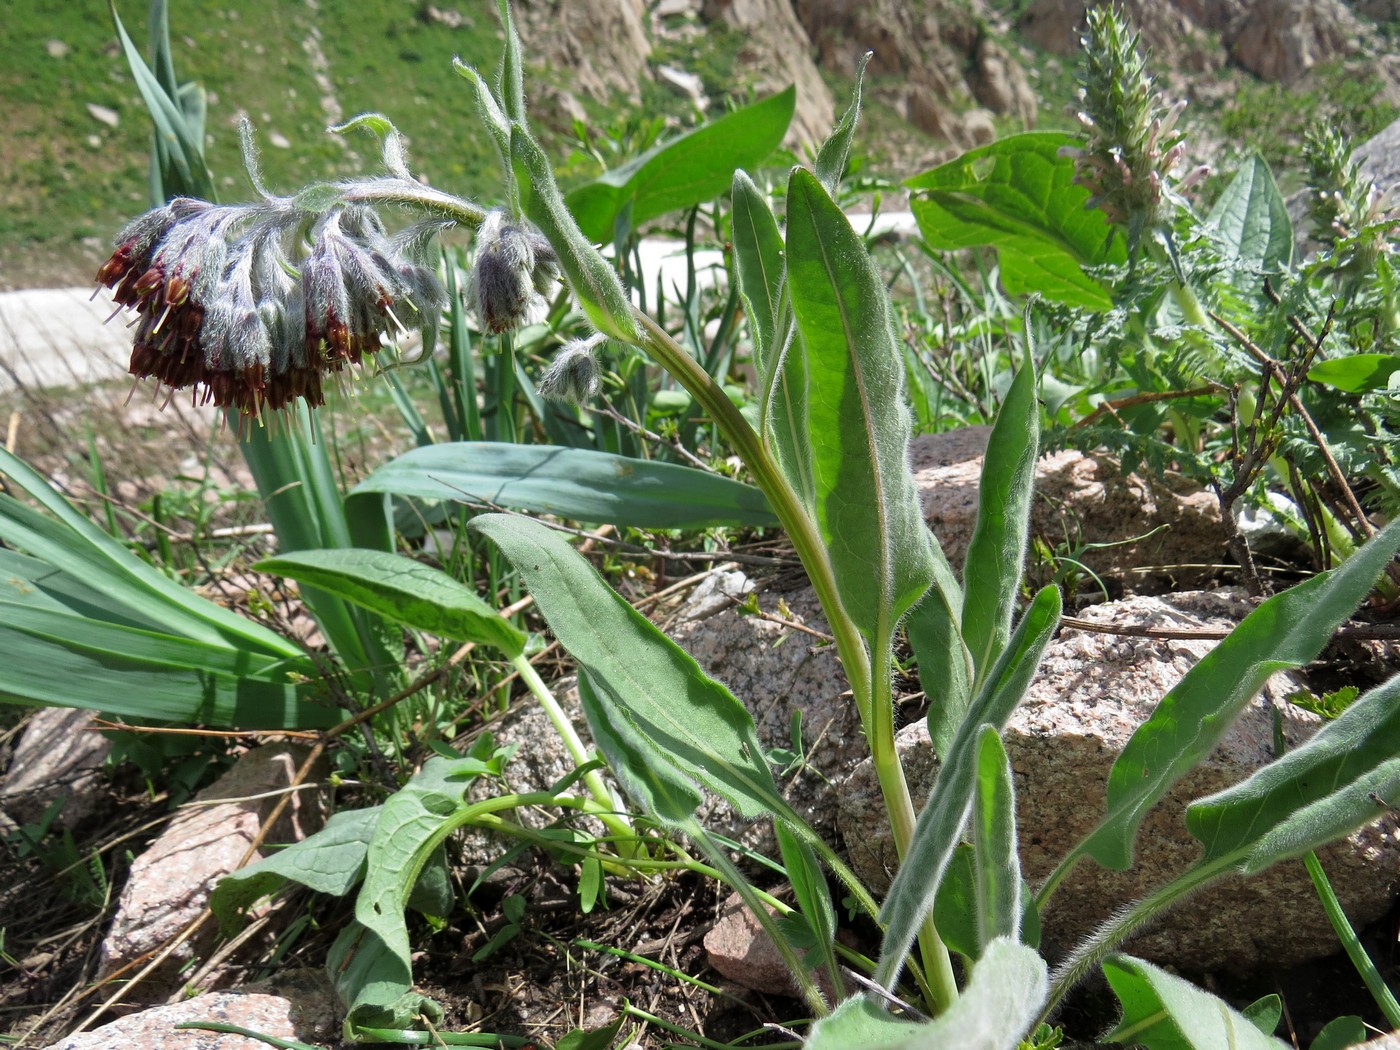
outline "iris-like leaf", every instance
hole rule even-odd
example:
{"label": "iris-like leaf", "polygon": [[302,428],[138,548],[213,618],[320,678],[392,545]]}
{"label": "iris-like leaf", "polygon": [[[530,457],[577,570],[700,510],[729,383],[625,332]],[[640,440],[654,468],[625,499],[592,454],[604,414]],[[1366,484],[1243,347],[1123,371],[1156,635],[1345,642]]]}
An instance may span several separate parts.
{"label": "iris-like leaf", "polygon": [[492,442],[456,442],[415,448],[377,469],[350,494],[353,503],[369,493],[389,493],[397,496],[476,503],[549,514],[572,520],[614,523],[649,529],[703,528],[715,525],[772,525],[777,523],[760,490],[725,477],[678,464],[630,458],[592,450]]}

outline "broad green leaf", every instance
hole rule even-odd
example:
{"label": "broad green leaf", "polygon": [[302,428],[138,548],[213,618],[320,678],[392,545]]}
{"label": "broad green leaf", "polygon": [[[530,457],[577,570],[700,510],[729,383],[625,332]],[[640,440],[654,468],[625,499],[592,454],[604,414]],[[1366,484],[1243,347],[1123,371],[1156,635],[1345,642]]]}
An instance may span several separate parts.
{"label": "broad green leaf", "polygon": [[[1384,779],[1387,767],[1399,764],[1396,755],[1400,732],[1400,676],[1360,697],[1304,744],[1267,765],[1241,783],[1187,806],[1186,821],[1191,834],[1205,845],[1204,861],[1243,852],[1242,870],[1255,871],[1284,857],[1260,849],[1271,842],[1307,841],[1332,829],[1319,825],[1310,834],[1306,824],[1327,813],[1348,825],[1342,833],[1374,820],[1380,810],[1371,792],[1392,803],[1392,796],[1365,782],[1378,774]],[[1326,810],[1313,810],[1320,802],[1329,804]],[[1284,855],[1305,851],[1307,846]]]}
{"label": "broad green leaf", "polygon": [[1076,138],[1059,132],[1041,132],[1010,136],[971,151],[939,167],[904,181],[915,194],[910,206],[929,247],[947,252],[986,244],[998,249],[1002,282],[1011,294],[1038,293],[1056,302],[1098,310],[1111,309],[1113,299],[1103,284],[1083,271],[1085,266],[1126,261],[1126,249],[1101,212],[1086,207],[1091,192],[1074,183],[1075,161],[1059,151],[1076,148]]}
{"label": "broad green leaf", "polygon": [[632,231],[652,219],[672,211],[689,208],[720,196],[728,189],[736,169],[754,169],[781,143],[793,116],[797,92],[793,86],[724,116],[677,138],[661,143],[629,162],[570,192],[566,201],[585,237],[595,243],[612,242],[618,217],[627,210],[627,224]]}
{"label": "broad green leaf", "polygon": [[628,1015],[624,1012],[619,1012],[615,1020],[609,1025],[589,1031],[574,1029],[561,1038],[555,1045],[555,1050],[610,1050],[614,1045],[614,1041],[624,1022],[628,1021]]}
{"label": "broad green leaf", "polygon": [[512,659],[524,650],[526,635],[497,612],[473,591],[442,571],[404,555],[354,548],[346,550],[316,550],[286,553],[255,563],[255,569],[310,584],[407,626],[453,640],[491,645]]}
{"label": "broad green leaf", "polygon": [[903,393],[903,365],[883,280],[845,215],[810,172],[798,167],[789,179],[787,240],[788,284],[805,354],[808,375],[807,438],[811,448],[816,520],[829,552],[843,608],[868,641],[884,646],[899,619],[926,592],[935,571],[931,542],[907,460],[911,421]]}
{"label": "broad green leaf", "polygon": [[1025,312],[1025,354],[992,428],[981,474],[978,515],[967,553],[963,581],[962,636],[971,655],[978,680],[994,664],[1009,637],[1014,610],[1019,594],[1028,535],[1038,445],[1040,416],[1029,310]]}
{"label": "broad green leaf", "polygon": [[648,529],[703,528],[718,525],[773,525],[776,521],[760,490],[725,477],[678,464],[630,458],[592,450],[492,442],[454,442],[416,448],[381,466],[351,492],[352,501],[370,493],[510,507],[580,521],[610,523]]}
{"label": "broad green leaf", "polygon": [[1365,1043],[1370,1036],[1360,1016],[1350,1015],[1337,1018],[1327,1024],[1309,1046],[1309,1050],[1339,1050]]}
{"label": "broad green leaf", "polygon": [[1014,1050],[1032,1027],[1049,990],[1045,963],[1034,950],[1007,939],[991,941],[959,998],[933,1022],[921,1024],[894,1018],[863,995],[848,999],[833,1013],[812,1026],[805,1050],[939,1050]]}
{"label": "broad green leaf", "polygon": [[1019,940],[1021,915],[1021,877],[1017,848],[1014,791],[1010,764],[997,728],[984,725],[977,744],[975,787],[971,826],[974,851],[977,925],[979,932],[979,951],[996,938]]}
{"label": "broad green leaf", "polygon": [[631,719],[609,692],[594,689],[589,674],[581,670],[577,678],[580,701],[593,738],[613,775],[629,798],[651,817],[671,827],[678,827],[693,815],[704,799],[696,782],[658,754],[651,742],[633,724]]}
{"label": "broad green leaf", "polygon": [[754,338],[756,351],[755,369],[761,376],[767,367],[766,355],[781,353],[775,341],[776,321],[780,311],[784,275],[783,240],[778,224],[766,199],[746,173],[740,170],[734,172],[731,194],[732,201],[731,218],[734,260],[739,286],[749,303],[749,322],[755,332]]}
{"label": "broad green leaf", "polygon": [[1263,275],[1281,273],[1291,262],[1294,245],[1292,226],[1284,200],[1266,163],[1257,153],[1245,161],[1206,217],[1206,225],[1216,232],[1223,250],[1239,272],[1236,283],[1240,290],[1259,294]]}
{"label": "broad green leaf", "polygon": [[1302,666],[1317,656],[1334,632],[1367,595],[1400,545],[1400,522],[1395,522],[1367,543],[1338,568],[1319,575],[1265,601],[1200,662],[1161,700],[1150,718],[1134,733],[1111,769],[1108,785],[1108,810],[1103,822],[1071,855],[1087,852],[1107,868],[1122,870],[1131,864],[1133,839],[1146,812],[1185,774],[1212,750],[1247,703],[1275,671]]}
{"label": "broad green leaf", "polygon": [[523,125],[513,123],[510,139],[510,164],[525,213],[541,231],[559,255],[560,265],[579,304],[597,330],[627,343],[636,343],[640,337],[632,306],[615,270],[601,256],[582,232],[559,191],[548,157]]}
{"label": "broad green leaf", "polygon": [[693,658],[663,634],[602,580],[594,568],[555,531],[529,518],[491,514],[475,518],[469,526],[494,542],[516,568],[559,642],[586,675],[593,690],[682,771],[729,799],[746,819],[772,815],[782,803],[761,749],[751,716],[724,686],[705,675]]}
{"label": "broad green leaf", "polygon": [[943,873],[954,851],[972,806],[978,762],[978,741],[985,725],[1000,731],[1022,699],[1043,652],[1058,625],[1061,609],[1059,589],[1049,585],[1038,592],[991,674],[987,676],[958,731],[919,819],[907,854],[893,882],[880,916],[887,926],[875,980],[887,988],[893,987],[922,921],[933,907]]}
{"label": "broad green leaf", "polygon": [[349,1023],[408,1028],[416,1011],[431,1002],[411,991],[411,946],[404,912],[419,875],[450,832],[456,828],[469,778],[486,771],[488,764],[474,755],[454,760],[436,756],[380,807],[365,855],[365,877],[356,901],[355,918],[363,933],[350,926],[335,943],[327,967],[349,1008]]}
{"label": "broad green leaf", "polygon": [[1364,353],[1324,360],[1312,366],[1307,374],[1309,380],[1349,392],[1355,393],[1388,389],[1390,378],[1400,369],[1400,355],[1375,353]]}
{"label": "broad green leaf", "polygon": [[258,901],[277,891],[290,881],[331,896],[346,896],[362,878],[369,839],[379,815],[380,806],[336,812],[318,832],[220,879],[210,896],[209,905],[219,922],[223,937],[233,936],[246,925],[246,912]]}
{"label": "broad green leaf", "polygon": [[864,75],[873,52],[867,51],[861,55],[856,74],[851,103],[832,132],[819,149],[814,167],[818,179],[829,194],[835,195],[846,170],[852,143],[860,115]]}
{"label": "broad green leaf", "polygon": [[1287,1044],[1262,1032],[1249,1020],[1218,998],[1173,975],[1139,959],[1119,955],[1105,962],[1103,969],[1110,985],[1123,1007],[1123,1016],[1118,1026],[1106,1038],[1110,1041],[1141,1046],[1151,1050],[1284,1050]]}
{"label": "broad green leaf", "polygon": [[1268,994],[1241,1010],[1242,1015],[1264,1034],[1269,1035],[1275,1031],[1282,1017],[1283,1007],[1281,998],[1276,994]]}

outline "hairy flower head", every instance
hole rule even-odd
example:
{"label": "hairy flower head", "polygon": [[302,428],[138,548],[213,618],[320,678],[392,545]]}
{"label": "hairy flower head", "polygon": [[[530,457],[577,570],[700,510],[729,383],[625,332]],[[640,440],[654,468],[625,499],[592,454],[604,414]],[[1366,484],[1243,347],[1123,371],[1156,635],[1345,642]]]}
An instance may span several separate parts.
{"label": "hairy flower head", "polygon": [[559,277],[558,259],[553,249],[543,235],[515,220],[505,210],[497,209],[488,213],[479,230],[475,263],[466,287],[467,302],[487,332],[497,334],[517,328],[543,303],[543,295]]}

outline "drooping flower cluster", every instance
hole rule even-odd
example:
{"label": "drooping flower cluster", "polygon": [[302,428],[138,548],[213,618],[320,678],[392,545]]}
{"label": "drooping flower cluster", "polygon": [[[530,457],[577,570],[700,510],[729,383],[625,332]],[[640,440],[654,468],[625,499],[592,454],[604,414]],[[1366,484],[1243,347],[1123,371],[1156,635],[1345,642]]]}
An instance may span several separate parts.
{"label": "drooping flower cluster", "polygon": [[1143,231],[1171,223],[1174,191],[1185,189],[1208,173],[1200,166],[1181,180],[1174,180],[1174,170],[1184,154],[1184,133],[1176,126],[1186,104],[1182,100],[1167,108],[1146,69],[1138,35],[1131,33],[1125,17],[1113,7],[1098,7],[1087,12],[1087,29],[1081,40],[1083,57],[1080,72],[1080,106],[1074,115],[1087,132],[1083,148],[1066,150],[1076,161],[1076,182],[1092,191],[1089,206],[1101,209],[1113,223],[1127,227],[1135,241]]}
{"label": "drooping flower cluster", "polygon": [[558,258],[549,242],[538,232],[515,221],[501,208],[487,213],[478,233],[476,261],[466,291],[468,303],[488,333],[497,334],[516,328],[528,319],[559,279]]}
{"label": "drooping flower cluster", "polygon": [[130,370],[136,377],[152,377],[173,390],[190,388],[196,402],[232,408],[249,417],[284,408],[299,396],[314,407],[324,403],[322,379],[379,352],[382,336],[431,323],[446,304],[445,290],[421,257],[424,243],[442,224],[418,225],[391,236],[371,207],[342,201],[316,216],[287,199],[270,198],[252,205],[221,206],[185,197],[137,218],[118,235],[114,252],[97,274],[97,282],[111,289],[115,302],[138,313]]}

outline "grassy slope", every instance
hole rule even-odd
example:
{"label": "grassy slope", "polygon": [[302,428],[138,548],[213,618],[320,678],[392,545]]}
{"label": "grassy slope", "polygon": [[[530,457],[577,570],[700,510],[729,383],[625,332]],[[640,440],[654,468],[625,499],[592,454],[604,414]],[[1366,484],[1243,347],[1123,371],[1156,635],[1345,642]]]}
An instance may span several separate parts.
{"label": "grassy slope", "polygon": [[[475,121],[465,84],[449,71],[454,54],[476,64],[490,64],[498,52],[496,21],[489,0],[461,0],[455,5],[469,20],[461,28],[423,22],[407,0],[284,0],[258,2],[179,0],[172,4],[172,32],[178,75],[202,82],[210,94],[208,158],[226,200],[248,193],[240,172],[234,123],[240,111],[248,111],[260,130],[267,178],[273,188],[293,189],[312,179],[366,170],[377,154],[368,136],[341,142],[323,132],[329,117],[304,44],[317,30],[334,99],[344,117],[375,108],[394,118],[414,147],[415,166],[446,188],[489,196],[495,184],[494,157]],[[0,141],[0,287],[39,285],[101,256],[113,231],[144,206],[149,125],[115,39],[103,0],[66,0],[58,6],[34,0],[7,0],[0,85],[6,133]],[[121,8],[131,36],[144,47],[146,4],[127,2]],[[87,113],[90,102],[119,112],[119,126],[111,129]],[[56,39],[71,49],[62,57],[50,57],[47,44]],[[285,137],[290,149],[268,145],[272,132]]]}

